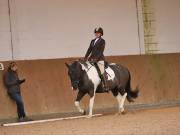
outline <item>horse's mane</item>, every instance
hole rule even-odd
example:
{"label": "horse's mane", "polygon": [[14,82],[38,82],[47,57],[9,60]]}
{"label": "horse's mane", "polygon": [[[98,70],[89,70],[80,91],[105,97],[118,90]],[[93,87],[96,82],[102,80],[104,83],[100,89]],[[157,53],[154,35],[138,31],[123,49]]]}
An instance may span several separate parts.
{"label": "horse's mane", "polygon": [[85,66],[85,68],[88,68],[88,62],[80,59],[81,60],[78,60],[79,63]]}

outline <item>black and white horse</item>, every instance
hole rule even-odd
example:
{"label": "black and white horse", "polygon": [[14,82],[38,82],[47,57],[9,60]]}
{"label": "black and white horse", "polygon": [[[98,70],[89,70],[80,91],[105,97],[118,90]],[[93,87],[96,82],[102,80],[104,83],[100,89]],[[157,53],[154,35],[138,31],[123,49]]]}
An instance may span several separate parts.
{"label": "black and white horse", "polygon": [[[72,87],[75,90],[79,90],[77,96],[75,103],[75,105],[80,113],[85,114],[85,110],[83,110],[80,106],[80,101],[83,97],[83,96],[87,94],[90,96],[89,109],[89,113],[88,117],[92,117],[92,113],[94,101],[96,93],[101,93],[102,91],[101,81],[96,68],[94,67],[92,63],[88,62],[75,61],[71,64],[67,64],[66,62],[66,65],[68,69],[68,74],[70,78]],[[107,80],[108,85],[110,89],[110,90],[116,98],[118,102],[118,105],[119,113],[123,113],[124,111],[124,104],[126,97],[129,102],[133,102],[133,98],[137,98],[139,91],[137,87],[133,92],[130,85],[131,78],[129,70],[125,67],[114,63],[110,63],[105,70],[108,75]]]}

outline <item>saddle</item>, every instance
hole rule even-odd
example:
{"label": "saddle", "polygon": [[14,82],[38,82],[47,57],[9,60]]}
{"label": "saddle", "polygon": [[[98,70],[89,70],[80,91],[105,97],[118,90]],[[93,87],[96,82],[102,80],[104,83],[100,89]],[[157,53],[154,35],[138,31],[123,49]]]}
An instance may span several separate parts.
{"label": "saddle", "polygon": [[[97,64],[97,62],[91,61],[88,62],[92,65],[87,71],[87,73],[89,69],[90,71],[91,67],[95,67],[97,71],[100,78],[101,78],[101,82],[98,87],[96,93],[102,93],[109,92],[107,90],[103,90],[106,89],[102,86],[106,85],[107,87],[108,81],[108,76],[110,76],[106,71],[106,69],[103,75],[103,79],[101,73],[101,72]],[[105,63],[104,67],[105,66],[104,68],[107,69],[109,66],[109,64],[106,60]],[[80,61],[84,66],[88,67],[87,63],[84,61]]]}
{"label": "saddle", "polygon": [[[95,67],[100,77],[101,73],[99,67],[98,67],[96,62],[92,61],[89,61],[90,64]],[[81,60],[79,60],[81,63],[87,67],[88,67],[87,63],[85,61]],[[105,65],[105,69],[106,69],[108,68],[110,64],[106,61],[104,61],[105,63],[104,67]],[[107,70],[105,70],[104,75],[106,79],[108,79],[108,75],[110,75],[105,71]],[[89,67],[89,69],[90,69],[90,68]]]}
{"label": "saddle", "polygon": [[[101,78],[101,82],[96,91],[96,93],[102,93],[109,92],[109,90],[104,90],[106,89],[104,88],[109,89],[108,82],[108,75],[109,75],[106,71],[105,69],[103,76],[102,74],[101,76],[101,72],[97,64],[98,63],[93,63],[97,71],[100,78]],[[108,68],[108,64],[106,61],[104,66],[106,66],[103,68],[107,69]]]}

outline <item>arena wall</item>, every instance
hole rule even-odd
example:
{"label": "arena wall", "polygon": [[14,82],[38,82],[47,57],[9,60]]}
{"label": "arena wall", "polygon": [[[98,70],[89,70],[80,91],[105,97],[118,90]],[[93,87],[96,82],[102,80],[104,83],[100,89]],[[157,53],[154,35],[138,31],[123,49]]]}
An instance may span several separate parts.
{"label": "arena wall", "polygon": [[[77,112],[74,106],[74,102],[76,94],[76,92],[72,91],[65,64],[66,61],[70,63],[77,58],[67,58],[63,59],[36,60],[21,61],[17,61],[19,68],[19,76],[22,78],[26,78],[26,83],[22,85],[22,94],[24,101],[26,110],[28,115],[32,116],[59,113]],[[138,84],[140,89],[140,94],[139,96],[133,105],[146,105],[163,103],[172,101],[176,101],[180,100],[179,82],[180,78],[180,62],[180,54],[175,54],[148,55],[136,56],[138,55],[126,56],[117,56],[107,57],[107,61],[118,63],[128,67],[131,73],[132,79],[132,87],[135,88]],[[16,110],[15,105],[9,98],[6,93],[6,90],[3,84],[3,75],[5,71],[0,71],[1,76],[0,81],[0,119],[11,118],[16,117]],[[111,94],[97,94],[95,101],[95,109],[104,109],[118,106],[116,100]],[[88,96],[82,100],[81,105],[87,109],[88,109]],[[3,62],[7,68],[8,62]],[[130,105],[127,101],[125,105]]]}

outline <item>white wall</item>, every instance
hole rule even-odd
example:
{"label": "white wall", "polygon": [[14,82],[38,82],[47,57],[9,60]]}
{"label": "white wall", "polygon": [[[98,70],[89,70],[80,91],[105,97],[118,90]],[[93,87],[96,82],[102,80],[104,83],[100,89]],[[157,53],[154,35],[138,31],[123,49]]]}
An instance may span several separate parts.
{"label": "white wall", "polygon": [[9,22],[8,9],[8,1],[6,0],[0,0],[0,58],[1,62],[3,60],[7,60],[11,59],[11,47],[10,32]]}
{"label": "white wall", "polygon": [[13,29],[14,57],[17,59],[30,59],[53,58],[69,57],[80,56],[84,56],[85,53],[89,45],[90,41],[94,36],[93,31],[96,26],[102,26],[104,29],[104,37],[107,43],[105,54],[108,55],[120,55],[135,54],[139,54],[139,44],[137,32],[137,28],[136,7],[134,0],[91,0],[92,1],[86,0],[13,0],[11,6],[13,13]]}
{"label": "white wall", "polygon": [[155,5],[156,21],[156,26],[158,43],[158,48],[160,53],[169,53],[180,52],[180,0],[154,0]]}
{"label": "white wall", "polygon": [[[125,55],[140,54],[139,41],[141,47],[141,53],[144,53],[143,40],[143,25],[140,21],[140,30],[141,42],[138,37],[138,29],[136,9],[136,5],[135,0],[98,0],[100,1],[92,0],[19,0],[10,0],[11,4],[12,33],[13,37],[14,57],[16,59],[33,59],[58,58],[84,56],[84,55],[89,45],[90,41],[94,36],[93,31],[96,26],[103,26],[105,34],[104,37],[106,41],[106,46],[105,55]],[[156,25],[158,45],[159,53],[167,53],[180,52],[180,37],[179,39],[180,31],[180,0],[153,0],[154,4],[156,19]],[[10,60],[12,55],[11,48],[8,9],[8,0],[0,0],[0,60]],[[138,20],[141,21],[142,17]]]}

